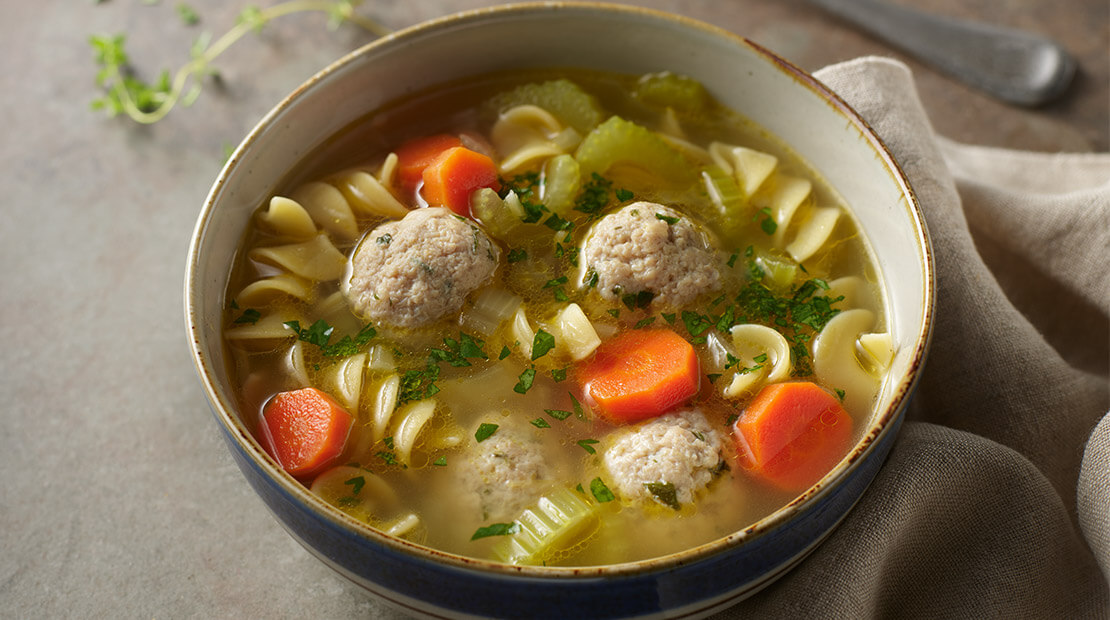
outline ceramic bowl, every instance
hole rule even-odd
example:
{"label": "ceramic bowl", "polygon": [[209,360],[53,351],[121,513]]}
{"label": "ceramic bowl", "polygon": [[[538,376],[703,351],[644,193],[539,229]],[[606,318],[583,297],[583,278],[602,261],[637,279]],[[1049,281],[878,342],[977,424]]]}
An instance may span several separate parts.
{"label": "ceramic bowl", "polygon": [[[186,277],[186,317],[190,345],[203,387],[232,454],[250,484],[290,534],[329,566],[388,603],[411,614],[445,617],[693,617],[707,615],[746,597],[790,569],[825,538],[861,496],[888,454],[926,354],[932,321],[934,288],[932,263],[924,221],[908,183],[893,158],[863,120],[814,78],[754,43],[704,23],[642,9],[597,4],[548,2],[488,8],[432,21],[380,39],[326,67],[269,112],[239,146],[215,182],[200,215],[190,247]],[[630,74],[670,70],[697,78],[720,100],[778,136],[811,164],[849,203],[882,268],[889,324],[898,352],[869,427],[853,450],[829,475],[790,504],[749,527],[686,552],[642,562],[587,568],[516,567],[447,554],[387,536],[359,523],[321,501],[273,463],[240,419],[221,341],[221,318],[230,265],[253,210],[270,196],[279,180],[334,134],[371,111],[399,97],[447,81],[507,68],[573,66]]]}

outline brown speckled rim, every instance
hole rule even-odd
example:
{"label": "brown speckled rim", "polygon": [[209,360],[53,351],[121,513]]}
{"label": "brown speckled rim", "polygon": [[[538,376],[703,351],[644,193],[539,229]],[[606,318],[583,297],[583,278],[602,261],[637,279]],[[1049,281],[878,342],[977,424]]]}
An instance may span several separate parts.
{"label": "brown speckled rim", "polygon": [[[436,563],[508,577],[518,575],[536,578],[589,578],[628,576],[672,569],[732,549],[756,537],[770,533],[827,494],[841,480],[849,475],[884,437],[895,429],[912,393],[924,363],[934,323],[935,280],[933,255],[920,205],[902,169],[872,128],[844,101],[811,75],[752,41],[722,29],[691,18],[650,9],[597,2],[528,2],[477,9],[435,19],[386,35],[337,60],[301,85],[264,116],[236,149],[217,178],[200,213],[189,248],[185,277],[185,316],[193,359],[199,376],[216,415],[247,456],[284,491],[346,531],[373,542]],[[514,566],[447,553],[386,535],[355,520],[322,501],[276,465],[233,412],[238,407],[221,392],[214,378],[227,370],[215,367],[201,347],[197,270],[199,251],[218,197],[243,153],[258,140],[272,120],[285,112],[299,97],[359,56],[404,39],[494,17],[564,10],[591,11],[610,14],[621,13],[670,22],[685,29],[698,31],[754,51],[835,110],[870,143],[904,197],[909,220],[915,228],[923,273],[922,299],[926,300],[908,370],[896,386],[888,407],[873,418],[868,430],[848,455],[818,483],[784,507],[740,531],[688,550],[647,560],[594,567],[552,567]],[[802,550],[779,574],[807,553],[812,547]]]}

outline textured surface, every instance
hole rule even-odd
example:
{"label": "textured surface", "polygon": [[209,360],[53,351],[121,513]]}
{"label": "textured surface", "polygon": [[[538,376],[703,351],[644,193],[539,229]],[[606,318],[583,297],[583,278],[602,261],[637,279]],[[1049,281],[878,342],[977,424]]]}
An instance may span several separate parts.
{"label": "textured surface", "polygon": [[[395,617],[300,548],[255,499],[222,444],[187,353],[181,310],[184,257],[197,212],[225,154],[267,110],[320,67],[371,39],[352,27],[328,32],[322,17],[286,18],[232,49],[217,63],[222,77],[195,102],[154,127],[138,127],[88,111],[95,75],[88,35],[127,32],[131,57],[145,76],[186,61],[190,44],[203,28],[223,33],[246,3],[191,0],[203,20],[197,28],[182,26],[171,2],[44,0],[0,5],[0,34],[7,54],[0,70],[6,135],[0,153],[4,184],[0,255],[3,265],[0,444],[0,549],[0,600],[11,617]],[[735,613],[770,612],[771,617],[833,616],[822,604],[838,600],[842,617],[944,608],[948,601],[975,601],[960,616],[1024,615],[1036,603],[1056,617],[1096,615],[1107,594],[1091,579],[1093,563],[1074,525],[1075,480],[1093,411],[1066,425],[1040,428],[1041,444],[1029,439],[1037,429],[988,418],[958,419],[956,411],[998,402],[1000,395],[977,380],[978,361],[1010,358],[1005,337],[992,341],[969,368],[957,349],[937,349],[937,372],[922,387],[933,424],[909,424],[875,486],[819,555]],[[1047,3],[1036,0],[922,0],[913,5],[1033,30],[1059,39],[1080,58],[1081,72],[1067,99],[1035,111],[1006,107],[911,61],[921,103],[939,134],[968,143],[1042,151],[1105,151],[1108,146],[1108,6],[1104,0]],[[970,166],[958,176],[958,190],[985,196],[968,215],[983,262],[968,277],[996,278],[1008,297],[1053,348],[1052,360],[1078,369],[1072,385],[1105,402],[1107,298],[1067,293],[1085,285],[1059,286],[1075,270],[1049,269],[994,225],[1005,199]],[[633,3],[701,18],[740,33],[811,70],[863,54],[899,55],[798,0],[655,0]],[[395,29],[456,10],[492,4],[469,0],[369,1],[362,10]],[[922,523],[885,548],[885,562],[849,553],[858,539],[874,540],[874,527]],[[1105,512],[1105,431],[1078,504]],[[995,520],[997,536],[951,538],[952,531],[969,531],[951,509],[972,502]],[[994,572],[971,571],[967,565],[921,565],[923,554],[940,548],[994,562]],[[825,577],[836,572],[867,586],[873,596],[853,599]],[[914,575],[923,570],[960,578],[957,592],[940,590]],[[958,213],[945,220],[957,227],[933,231],[951,243],[972,243]],[[1105,555],[1110,525],[1087,519],[1082,529]],[[1014,398],[1052,409],[1034,385],[1019,386]],[[910,484],[945,491],[930,505],[906,490]],[[1066,170],[1106,168],[1103,159],[1067,160]],[[995,493],[1021,479],[1036,495]],[[1040,582],[1028,577],[1048,567],[1066,567]],[[1044,311],[1044,294],[1062,295],[1052,311]],[[944,318],[946,328],[966,324],[954,313]]]}

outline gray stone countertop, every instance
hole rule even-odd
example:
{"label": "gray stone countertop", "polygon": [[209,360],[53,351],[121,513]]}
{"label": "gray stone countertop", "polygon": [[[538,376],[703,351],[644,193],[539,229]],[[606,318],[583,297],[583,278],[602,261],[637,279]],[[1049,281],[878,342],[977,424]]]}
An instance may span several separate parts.
{"label": "gray stone countertop", "polygon": [[[315,71],[372,38],[351,26],[329,32],[322,16],[286,17],[238,44],[216,62],[222,79],[207,83],[199,100],[149,127],[90,111],[89,103],[97,94],[90,35],[126,33],[131,60],[145,78],[187,61],[190,44],[202,30],[224,33],[247,3],[189,0],[202,22],[187,27],[178,16],[177,0],[45,0],[3,3],[0,9],[2,119],[3,223],[0,232],[0,343],[0,550],[0,617],[396,617],[312,557],[286,534],[251,491],[226,451],[188,355],[182,312],[182,288],[186,249],[199,209],[225,154],[269,108]],[[922,97],[939,133],[964,142],[1043,151],[1104,151],[1108,149],[1109,19],[1106,0],[921,0],[912,4],[940,13],[1025,28],[1059,39],[1080,60],[1080,73],[1066,99],[1034,111],[1002,105],[911,60]],[[655,0],[632,3],[704,19],[754,40],[809,70],[863,54],[905,57],[799,0]],[[359,9],[393,30],[454,11],[492,4],[473,0],[394,1],[367,2]]]}

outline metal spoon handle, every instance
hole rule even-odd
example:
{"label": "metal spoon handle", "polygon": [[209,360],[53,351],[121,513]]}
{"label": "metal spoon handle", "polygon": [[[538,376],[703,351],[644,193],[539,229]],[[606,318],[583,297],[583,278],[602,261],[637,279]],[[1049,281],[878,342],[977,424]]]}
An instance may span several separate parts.
{"label": "metal spoon handle", "polygon": [[908,8],[874,0],[809,0],[814,4],[864,29],[879,38],[933,65],[952,76],[1010,103],[1032,106],[1047,102],[1064,91],[1076,70],[1075,62],[1067,52],[1050,40],[1022,31],[924,13]]}

